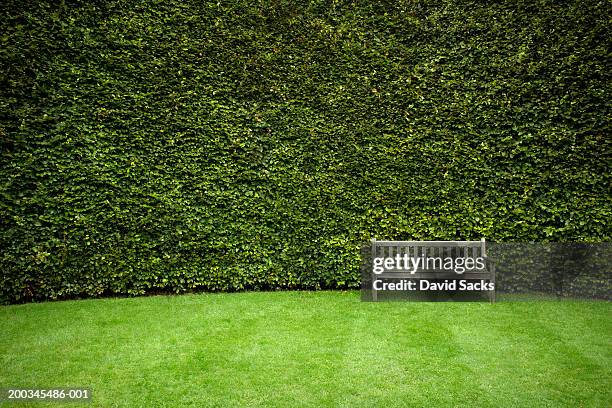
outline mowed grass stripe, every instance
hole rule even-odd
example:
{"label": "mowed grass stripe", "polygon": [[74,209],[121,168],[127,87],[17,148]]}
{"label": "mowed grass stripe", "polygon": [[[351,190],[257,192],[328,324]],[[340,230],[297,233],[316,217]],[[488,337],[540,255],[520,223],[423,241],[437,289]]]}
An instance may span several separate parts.
{"label": "mowed grass stripe", "polygon": [[70,301],[0,307],[0,386],[42,387],[85,386],[94,388],[93,406],[374,406],[609,406],[612,402],[611,387],[612,331],[610,302],[550,301],[483,303],[361,303],[357,292],[255,292]]}

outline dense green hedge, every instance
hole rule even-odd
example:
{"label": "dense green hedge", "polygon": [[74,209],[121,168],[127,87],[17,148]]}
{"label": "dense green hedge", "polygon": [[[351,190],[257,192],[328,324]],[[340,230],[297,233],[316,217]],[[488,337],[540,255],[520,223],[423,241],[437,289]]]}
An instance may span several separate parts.
{"label": "dense green hedge", "polygon": [[359,242],[369,239],[468,239],[484,237],[494,240],[609,240],[611,236],[610,45],[610,1],[358,1],[220,0],[30,1],[5,0],[1,6],[0,229],[0,301],[171,291],[359,287]]}

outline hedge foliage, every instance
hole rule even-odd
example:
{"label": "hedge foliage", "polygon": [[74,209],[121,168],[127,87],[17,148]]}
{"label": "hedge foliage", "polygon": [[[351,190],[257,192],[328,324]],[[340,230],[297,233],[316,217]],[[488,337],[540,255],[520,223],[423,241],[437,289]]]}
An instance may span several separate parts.
{"label": "hedge foliage", "polygon": [[140,294],[151,291],[348,288],[359,287],[359,244],[369,239],[486,239],[501,241],[599,241],[611,238],[610,48],[610,1],[424,1],[154,0],[94,1],[6,0],[1,4],[0,229],[0,302],[112,294]]}
{"label": "hedge foliage", "polygon": [[488,246],[488,256],[496,262],[496,285],[498,293],[541,294],[555,295],[559,298],[590,298],[612,300],[612,243],[544,243],[495,243]]}

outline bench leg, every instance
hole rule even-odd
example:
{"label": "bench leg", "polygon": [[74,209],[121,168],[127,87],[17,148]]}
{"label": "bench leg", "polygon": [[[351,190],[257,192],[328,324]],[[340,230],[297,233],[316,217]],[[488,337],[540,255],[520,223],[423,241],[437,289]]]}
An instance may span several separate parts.
{"label": "bench leg", "polygon": [[496,301],[496,291],[497,287],[496,282],[496,277],[495,264],[493,264],[491,268],[491,272],[492,276],[491,283],[493,283],[494,289],[492,290],[490,295],[491,303],[495,303]]}

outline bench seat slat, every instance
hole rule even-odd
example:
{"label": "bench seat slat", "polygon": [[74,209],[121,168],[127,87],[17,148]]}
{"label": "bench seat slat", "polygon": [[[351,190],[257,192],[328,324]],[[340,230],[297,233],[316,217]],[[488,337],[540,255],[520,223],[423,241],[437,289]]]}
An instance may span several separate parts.
{"label": "bench seat slat", "polygon": [[414,274],[403,272],[395,272],[397,273],[388,272],[378,275],[374,275],[374,279],[417,279],[428,278],[437,279],[441,278],[446,279],[490,279],[491,277],[490,271],[485,272],[457,274],[453,272],[431,272],[418,272]]}

